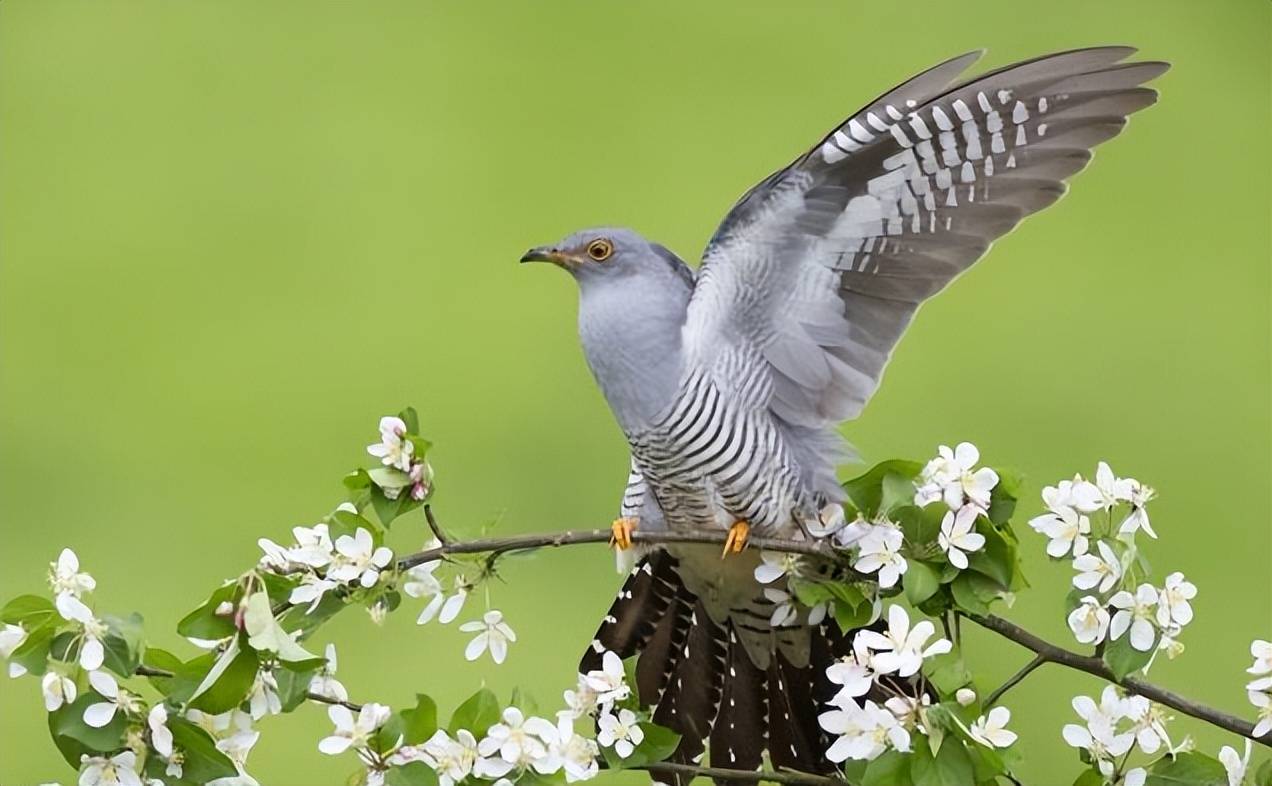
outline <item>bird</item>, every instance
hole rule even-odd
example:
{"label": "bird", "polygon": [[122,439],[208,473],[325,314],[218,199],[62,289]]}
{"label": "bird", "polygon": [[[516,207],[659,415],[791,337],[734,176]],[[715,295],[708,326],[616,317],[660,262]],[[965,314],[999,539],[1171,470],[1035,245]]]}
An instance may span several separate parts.
{"label": "bird", "polygon": [[[1168,70],[1166,62],[1130,60],[1134,47],[1102,46],[1048,54],[967,78],[962,76],[983,52],[970,52],[939,63],[878,96],[793,160],[742,195],[712,234],[696,271],[668,248],[622,226],[591,227],[527,251],[520,261],[552,263],[578,282],[578,333],[587,363],[630,448],[630,466],[611,540],[633,568],[580,663],[581,672],[598,666],[603,652],[636,657],[637,693],[653,707],[653,720],[682,735],[671,762],[699,762],[706,753],[713,768],[756,770],[767,760],[772,767],[816,774],[836,772],[816,716],[835,691],[823,672],[850,649],[851,632],[802,608],[793,620],[774,617],[774,602],[753,575],[759,559],[748,538],[813,538],[820,521],[846,497],[836,473],[851,454],[839,426],[857,417],[878,388],[888,360],[920,306],[984,256],[994,241],[1065,194],[1068,180],[1090,162],[1093,148],[1121,133],[1130,115],[1155,103],[1158,92],[1144,85]],[[699,544],[633,545],[632,532],[716,533],[724,538],[724,550]]]}

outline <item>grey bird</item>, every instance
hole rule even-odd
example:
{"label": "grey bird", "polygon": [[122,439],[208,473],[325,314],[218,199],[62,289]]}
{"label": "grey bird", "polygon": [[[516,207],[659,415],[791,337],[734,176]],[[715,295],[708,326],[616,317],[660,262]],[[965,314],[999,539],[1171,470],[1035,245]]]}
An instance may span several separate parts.
{"label": "grey bird", "polygon": [[803,608],[794,620],[774,618],[774,603],[752,575],[759,557],[744,547],[748,534],[799,539],[844,495],[835,475],[847,452],[837,426],[858,416],[876,389],[895,345],[921,305],[984,255],[993,241],[1064,195],[1067,180],[1090,162],[1093,147],[1119,134],[1131,114],[1156,102],[1156,92],[1143,86],[1169,68],[1163,62],[1124,62],[1133,48],[1101,47],[1051,54],[957,82],[980,52],[955,57],[915,76],[869,103],[809,150],[744,194],[714,231],[696,273],[670,250],[626,228],[590,228],[527,252],[521,260],[551,262],[571,273],[579,288],[578,330],[587,361],[631,448],[631,470],[613,533],[620,549],[629,547],[631,530],[728,531],[725,560],[711,547],[679,545],[644,552],[583,659],[582,669],[596,668],[605,649],[638,658],[638,691],[655,705],[654,720],[683,734],[674,761],[694,761],[708,748],[712,766],[756,770],[767,752],[771,766],[813,773],[835,772],[817,716],[836,688],[824,676],[826,666],[848,650],[851,633]]}

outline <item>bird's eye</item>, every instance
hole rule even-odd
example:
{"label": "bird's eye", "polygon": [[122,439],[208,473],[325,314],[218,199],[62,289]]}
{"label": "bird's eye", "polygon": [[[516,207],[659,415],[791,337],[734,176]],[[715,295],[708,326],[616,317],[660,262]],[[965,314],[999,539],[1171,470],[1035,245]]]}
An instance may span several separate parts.
{"label": "bird's eye", "polygon": [[590,258],[597,262],[604,261],[612,255],[613,249],[611,242],[605,239],[598,239],[591,242],[587,248],[587,253]]}

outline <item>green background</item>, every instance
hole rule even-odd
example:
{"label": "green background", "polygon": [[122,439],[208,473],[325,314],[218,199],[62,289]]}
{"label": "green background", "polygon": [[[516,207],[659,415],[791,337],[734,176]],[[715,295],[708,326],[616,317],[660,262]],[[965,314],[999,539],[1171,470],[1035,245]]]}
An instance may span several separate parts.
{"label": "green background", "polygon": [[[1179,568],[1201,588],[1184,658],[1155,666],[1152,679],[1251,718],[1242,688],[1251,638],[1272,636],[1269,306],[1269,4],[1265,2],[873,3],[559,3],[69,2],[6,0],[0,6],[0,597],[43,587],[45,564],[69,544],[99,581],[98,607],[144,612],[152,641],[188,654],[172,627],[217,582],[256,560],[255,538],[314,521],[341,499],[340,475],[363,460],[379,416],[414,403],[436,448],[437,512],[451,528],[505,533],[607,524],[626,476],[625,448],[576,346],[574,285],[555,269],[517,267],[522,250],[591,223],[628,223],[693,259],[733,199],[869,98],[918,70],[959,51],[990,46],[986,66],[1084,44],[1131,43],[1176,65],[1158,84],[1163,99],[1104,149],[1067,199],[997,245],[987,260],[924,310],[900,349],[877,398],[847,433],[867,459],[930,456],[937,443],[973,439],[989,461],[1027,472],[1031,501],[1041,485],[1106,460],[1159,488],[1150,555],[1160,574]],[[423,689],[448,708],[484,681],[503,693],[522,683],[553,707],[618,582],[603,548],[591,546],[516,562],[491,594],[520,636],[505,667],[466,663],[455,626],[416,628],[413,607],[377,629],[361,611],[338,618],[318,639],[340,641],[341,675],[356,698],[400,705]],[[1009,695],[1030,784],[1067,784],[1079,766],[1058,735],[1072,694],[1099,690],[1096,681],[1050,666]],[[249,769],[267,786],[341,783],[356,764],[316,752],[328,720],[315,708],[266,721]],[[74,780],[46,736],[37,682],[0,680],[0,784]],[[1042,539],[1025,531],[1032,590],[1020,596],[1009,616],[1061,642],[1067,567],[1045,563]],[[969,633],[970,657],[988,689],[1027,660],[1012,644]],[[1181,720],[1208,753],[1236,740]],[[418,520],[395,530],[395,547],[412,551],[425,536]]]}

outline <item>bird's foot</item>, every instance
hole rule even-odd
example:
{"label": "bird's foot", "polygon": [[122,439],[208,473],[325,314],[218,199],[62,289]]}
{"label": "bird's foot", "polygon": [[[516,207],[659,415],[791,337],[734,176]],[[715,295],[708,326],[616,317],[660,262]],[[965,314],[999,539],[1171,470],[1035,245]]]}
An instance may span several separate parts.
{"label": "bird's foot", "polygon": [[733,523],[729,530],[724,546],[721,557],[722,560],[731,553],[737,554],[741,552],[745,547],[748,541],[750,526],[748,522],[743,520],[738,520]]}
{"label": "bird's foot", "polygon": [[626,550],[631,548],[633,542],[631,536],[637,525],[638,519],[631,517],[621,517],[614,520],[611,526],[612,535],[608,544],[622,550]]}

